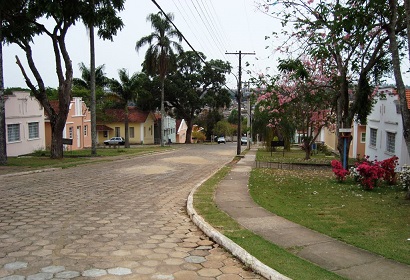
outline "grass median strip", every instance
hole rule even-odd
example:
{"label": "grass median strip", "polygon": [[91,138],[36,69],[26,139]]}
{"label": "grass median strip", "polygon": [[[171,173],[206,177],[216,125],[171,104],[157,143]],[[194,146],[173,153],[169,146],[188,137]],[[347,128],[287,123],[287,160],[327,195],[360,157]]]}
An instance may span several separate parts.
{"label": "grass median strip", "polygon": [[62,168],[66,168],[83,164],[105,161],[109,161],[114,159],[118,156],[134,156],[143,155],[166,151],[174,148],[171,147],[149,146],[140,146],[142,147],[131,148],[111,147],[97,148],[97,156],[91,156],[91,150],[89,149],[66,151],[65,150],[63,159],[50,159],[50,151],[37,151],[29,155],[18,157],[9,157],[8,160],[7,166],[17,166],[29,168],[54,168],[58,167]]}
{"label": "grass median strip", "polygon": [[209,224],[243,248],[262,262],[281,273],[293,279],[345,279],[335,274],[325,270],[309,262],[299,258],[287,251],[267,241],[248,230],[244,228],[224,212],[219,209],[214,201],[215,192],[218,185],[230,171],[230,166],[225,166],[211,178],[204,183],[194,194],[194,208]]}

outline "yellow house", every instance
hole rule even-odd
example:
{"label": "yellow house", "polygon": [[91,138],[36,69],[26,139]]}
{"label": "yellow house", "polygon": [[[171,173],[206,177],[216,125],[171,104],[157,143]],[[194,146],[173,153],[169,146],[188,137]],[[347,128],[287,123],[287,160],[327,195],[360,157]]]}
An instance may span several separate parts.
{"label": "yellow house", "polygon": [[[145,112],[133,107],[129,107],[128,122],[129,120],[129,138],[130,144],[154,144],[154,127],[155,117],[152,112]],[[109,109],[105,111],[108,121],[100,122],[97,126],[97,142],[102,145],[104,141],[113,137],[125,137],[125,127],[124,123],[125,117],[125,111],[122,109]]]}

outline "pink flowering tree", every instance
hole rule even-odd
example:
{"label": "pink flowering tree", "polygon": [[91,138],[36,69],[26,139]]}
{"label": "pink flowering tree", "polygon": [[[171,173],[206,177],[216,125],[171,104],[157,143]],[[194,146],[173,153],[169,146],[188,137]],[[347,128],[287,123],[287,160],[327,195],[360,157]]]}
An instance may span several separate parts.
{"label": "pink flowering tree", "polygon": [[[266,111],[269,116],[269,121],[268,126],[276,129],[279,133],[288,137],[295,134],[296,129],[301,136],[303,147],[306,153],[305,159],[310,159],[312,144],[316,141],[321,129],[325,126],[331,126],[334,122],[334,115],[332,112],[332,91],[330,86],[332,83],[332,76],[320,61],[313,61],[306,57],[295,60],[284,60],[280,61],[280,67],[281,73],[275,81],[274,79],[274,84],[266,85],[267,91],[258,97],[257,106],[260,111]],[[294,131],[286,131],[291,127]]]}
{"label": "pink flowering tree", "polygon": [[[365,124],[372,107],[372,94],[380,79],[389,69],[390,65],[388,37],[383,31],[383,18],[375,16],[368,10],[372,10],[382,2],[376,1],[344,1],[288,0],[273,1],[269,0],[258,0],[260,10],[281,20],[283,28],[280,35],[276,33],[265,37],[272,39],[272,47],[277,54],[297,56],[308,54],[319,59],[324,60],[327,65],[335,70],[334,99],[334,105],[336,116],[336,134],[338,138],[338,148],[342,161],[344,142],[338,128],[350,128],[354,120],[358,120],[361,124]],[[351,139],[348,138],[347,148],[349,148]]]}

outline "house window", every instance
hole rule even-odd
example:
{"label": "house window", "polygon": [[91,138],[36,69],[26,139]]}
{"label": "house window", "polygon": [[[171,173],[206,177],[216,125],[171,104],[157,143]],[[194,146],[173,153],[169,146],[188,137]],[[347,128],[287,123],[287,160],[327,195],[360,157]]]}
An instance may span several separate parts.
{"label": "house window", "polygon": [[371,128],[370,129],[370,146],[375,147],[376,147],[377,139],[377,129]]}
{"label": "house window", "polygon": [[363,143],[367,142],[366,141],[366,133],[364,132],[361,133],[361,138],[360,142]]}
{"label": "house window", "polygon": [[108,131],[103,131],[103,137],[107,138],[108,136]]}
{"label": "house window", "polygon": [[69,139],[73,139],[73,127],[69,127]]}
{"label": "house window", "polygon": [[37,122],[30,122],[32,123],[28,123],[29,137],[29,139],[34,139],[39,138],[39,123]]}
{"label": "house window", "polygon": [[84,128],[84,136],[87,136],[88,134],[88,125],[85,125]]}
{"label": "house window", "polygon": [[7,127],[8,142],[15,142],[20,141],[20,124],[8,124]]}
{"label": "house window", "polygon": [[129,130],[129,132],[130,136],[128,137],[133,138],[135,137],[134,134],[135,136],[134,131],[134,127],[130,127]]}
{"label": "house window", "polygon": [[396,134],[395,133],[387,132],[386,151],[390,153],[395,153],[395,138]]}
{"label": "house window", "polygon": [[120,133],[120,127],[115,127],[115,137],[120,137],[121,136]]}

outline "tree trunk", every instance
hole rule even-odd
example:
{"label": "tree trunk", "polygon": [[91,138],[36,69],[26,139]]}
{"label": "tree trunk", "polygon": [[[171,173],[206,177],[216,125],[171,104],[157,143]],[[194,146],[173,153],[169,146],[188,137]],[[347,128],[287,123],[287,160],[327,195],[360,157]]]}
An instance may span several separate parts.
{"label": "tree trunk", "polygon": [[94,26],[90,24],[89,28],[90,36],[90,89],[91,99],[90,97],[91,102],[90,106],[91,120],[91,155],[96,157],[97,153],[97,148],[96,150],[97,142],[96,117],[96,104],[95,81],[95,59],[94,30]]}
{"label": "tree trunk", "polygon": [[349,103],[348,84],[346,76],[346,72],[343,67],[339,67],[340,77],[340,90],[339,94],[337,98],[336,111],[337,124],[336,125],[336,136],[338,140],[337,147],[338,153],[339,151],[340,161],[343,162],[344,157],[344,153],[346,150],[346,159],[348,162],[350,144],[351,138],[348,142],[347,147],[344,147],[344,139],[342,133],[339,132],[339,129],[344,128],[351,128],[352,123],[352,119],[349,118]]}
{"label": "tree trunk", "polygon": [[[2,26],[0,25],[0,165],[6,165],[7,163],[7,156],[6,135],[5,113],[5,98],[4,91],[3,70],[3,60],[2,45],[3,41],[2,34]],[[1,10],[0,12],[0,23],[1,23],[2,21],[1,14]]]}
{"label": "tree trunk", "polygon": [[50,123],[52,132],[51,151],[50,149],[51,154],[51,158],[56,159],[64,158],[63,157],[63,147],[62,138],[63,140],[62,134],[65,127],[66,119],[68,117],[64,117],[59,114],[63,114],[65,113],[60,111],[58,115],[57,115],[53,118],[50,117]]}
{"label": "tree trunk", "polygon": [[185,120],[187,124],[187,131],[185,143],[187,144],[191,144],[192,143],[191,138],[192,140],[192,120]]}
{"label": "tree trunk", "polygon": [[125,132],[125,148],[130,148],[129,135],[129,116],[128,105],[126,102],[125,109],[125,118],[124,122]]}
{"label": "tree trunk", "polygon": [[164,98],[165,76],[162,76],[161,79],[161,117],[161,122],[160,139],[160,144],[162,148],[164,145],[164,132],[165,126],[164,128],[165,120],[165,113],[164,102]]}
{"label": "tree trunk", "polygon": [[309,160],[311,157],[311,147],[310,142],[308,138],[309,137],[305,137],[304,141],[303,139],[303,144],[305,152],[305,160]]}
{"label": "tree trunk", "polygon": [[[403,134],[409,155],[410,153],[410,112],[408,108],[406,95],[406,91],[401,72],[400,62],[400,58],[397,40],[395,32],[395,28],[397,21],[397,1],[393,0],[389,0],[390,9],[392,12],[392,17],[389,24],[387,25],[386,30],[388,34],[390,43],[390,51],[392,55],[392,62],[393,70],[396,82],[398,97],[399,95],[401,113],[403,124]],[[410,199],[410,187],[406,195],[406,199]]]}

